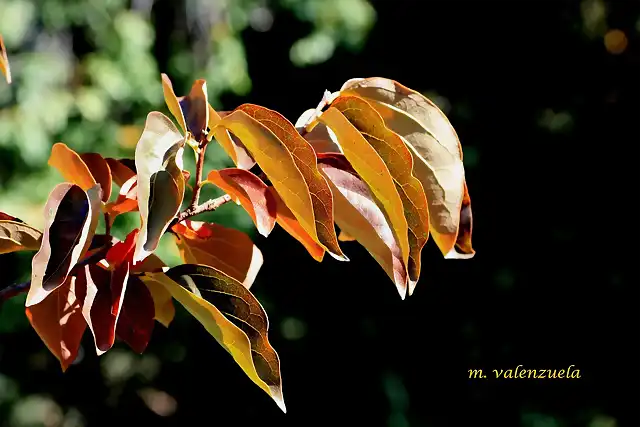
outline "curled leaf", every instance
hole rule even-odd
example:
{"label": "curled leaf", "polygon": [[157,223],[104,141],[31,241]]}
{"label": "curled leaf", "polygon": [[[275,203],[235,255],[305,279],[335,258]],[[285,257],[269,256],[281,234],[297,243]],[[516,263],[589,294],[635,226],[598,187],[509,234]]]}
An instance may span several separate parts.
{"label": "curled leaf", "polygon": [[286,412],[282,392],[279,357],[270,344],[267,336],[269,325],[266,313],[255,297],[239,282],[208,266],[185,264],[169,269],[166,273],[150,273],[140,278],[144,281],[149,275],[162,283],[171,294],[177,300],[197,319],[225,350],[229,352],[236,362],[253,382],[270,395],[282,410]]}
{"label": "curled leaf", "polygon": [[400,296],[404,299],[407,291],[408,273],[402,258],[402,253],[390,225],[383,212],[374,200],[374,198],[367,185],[358,177],[344,157],[333,156],[319,158],[319,166],[328,179],[334,193],[336,222],[343,232],[347,233],[364,246],[371,255],[380,265],[395,284]]}
{"label": "curled leaf", "polygon": [[263,263],[263,257],[261,252],[247,235],[241,231],[221,226],[217,224],[186,220],[176,224],[173,228],[177,236],[177,244],[182,260],[186,263],[207,265],[219,270],[243,284],[247,289],[251,287]]}
{"label": "curled leaf", "polygon": [[12,252],[27,250],[39,250],[42,240],[42,232],[24,223],[13,220],[0,220],[0,254],[4,254]]}
{"label": "curled leaf", "polygon": [[345,83],[341,89],[341,94],[361,96],[374,107],[383,118],[387,127],[405,139],[414,159],[414,174],[422,183],[429,203],[430,231],[441,251],[445,255],[449,254],[456,244],[460,222],[460,214],[464,191],[465,176],[460,143],[456,132],[444,113],[431,101],[419,93],[404,86],[393,80],[381,78],[369,78],[367,79],[353,79]]}
{"label": "curled leaf", "polygon": [[185,185],[182,169],[182,156],[184,148],[184,140],[169,118],[158,112],[151,112],[147,117],[145,128],[136,148],[135,158],[137,173],[137,191],[138,205],[142,221],[142,226],[139,235],[133,262],[139,262],[155,250],[161,237],[179,210],[183,201]]}
{"label": "curled leaf", "polygon": [[0,71],[4,75],[6,80],[8,84],[11,84],[12,82],[11,72],[9,63],[7,53],[2,36],[0,34]]}
{"label": "curled leaf", "polygon": [[254,222],[259,233],[264,236],[267,237],[275,225],[276,217],[276,201],[268,190],[268,186],[259,178],[251,172],[241,169],[230,168],[226,169],[211,171],[208,175],[207,180],[217,186],[232,197],[236,203],[240,204],[247,212]]}
{"label": "curled leaf", "polygon": [[409,150],[401,138],[386,127],[382,118],[368,102],[355,96],[340,96],[331,105],[342,113],[364,137],[375,150],[387,166],[403,204],[404,214],[408,225],[409,259],[408,269],[409,277],[409,295],[411,295],[420,276],[421,264],[421,253],[429,234],[429,220],[427,199],[421,183],[413,174],[413,159]]}
{"label": "curled leaf", "polygon": [[305,229],[308,233],[322,245],[333,258],[343,261],[349,261],[343,253],[338,242],[334,224],[332,195],[327,182],[318,170],[316,154],[310,144],[300,135],[296,129],[286,118],[275,111],[260,106],[249,104],[244,104],[237,108],[236,111],[243,111],[267,127],[284,144],[291,154],[296,165],[302,174],[311,198],[315,223],[313,229]]}
{"label": "curled leaf", "polygon": [[473,221],[472,216],[471,202],[466,181],[464,187],[464,194],[460,212],[460,223],[455,247],[444,258],[453,259],[467,259],[471,258],[475,255],[475,251],[472,247],[471,237],[472,235],[472,225]]}
{"label": "curled leaf", "polygon": [[67,183],[62,183],[57,185],[51,193],[44,209],[45,217],[44,232],[40,249],[34,256],[32,260],[32,270],[31,285],[26,302],[27,307],[38,304],[51,292],[64,283],[70,272],[80,260],[89,248],[97,226],[100,209],[101,192],[99,184],[85,192],[78,185]]}
{"label": "curled leaf", "polygon": [[85,290],[73,276],[69,276],[62,285],[57,288],[46,298],[33,305],[26,307],[25,312],[30,323],[50,351],[59,361],[64,372],[76,358],[79,350],[83,334],[87,326],[82,314],[82,302],[84,298]]}

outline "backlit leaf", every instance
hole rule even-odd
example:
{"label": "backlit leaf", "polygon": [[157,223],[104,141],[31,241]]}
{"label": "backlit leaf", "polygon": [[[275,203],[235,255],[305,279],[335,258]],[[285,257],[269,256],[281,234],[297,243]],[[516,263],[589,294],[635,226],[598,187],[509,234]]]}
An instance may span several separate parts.
{"label": "backlit leaf", "polygon": [[350,96],[340,96],[331,105],[343,114],[365,138],[383,160],[387,166],[403,204],[405,217],[407,221],[409,234],[409,262],[408,266],[409,280],[409,296],[413,291],[420,276],[421,258],[421,251],[427,241],[429,233],[429,216],[427,200],[421,183],[413,174],[413,161],[410,151],[400,137],[386,127],[382,118],[371,105],[361,98]]}
{"label": "backlit leaf", "polygon": [[404,300],[407,290],[408,273],[402,259],[402,254],[395,237],[383,212],[373,199],[372,195],[368,187],[355,173],[345,158],[334,157],[319,157],[319,166],[328,179],[334,195],[336,222],[340,228],[358,241],[382,267],[394,283],[400,295]]}
{"label": "backlit leaf", "polygon": [[64,283],[53,291],[43,300],[26,308],[26,315],[31,325],[51,352],[60,362],[63,372],[76,359],[83,334],[87,326],[82,314],[82,302],[84,298],[85,290],[78,283],[75,277],[69,276]]}
{"label": "backlit leaf", "polygon": [[286,412],[282,392],[279,357],[268,341],[267,335],[269,326],[267,315],[258,301],[241,283],[210,267],[187,264],[171,268],[165,273],[151,273],[146,276],[156,276],[157,280],[165,286],[176,300],[182,304],[230,354],[252,381],[270,395],[282,410]]}
{"label": "backlit leaf", "polygon": [[165,101],[171,114],[175,117],[183,132],[186,133],[187,129],[186,122],[179,102],[176,96],[171,82],[168,76],[164,73],[161,75],[163,90]]}
{"label": "backlit leaf", "polygon": [[312,238],[316,239],[315,220],[313,205],[309,191],[303,175],[296,165],[294,160],[286,145],[267,127],[240,109],[222,118],[219,123],[234,134],[242,141],[261,168],[270,180],[284,202],[291,211],[302,227]]}
{"label": "backlit leaf", "polygon": [[291,211],[286,205],[272,186],[269,189],[276,202],[277,210],[277,223],[288,233],[302,244],[316,261],[320,262],[324,259],[325,249],[316,242],[304,229],[300,224]]}
{"label": "backlit leaf", "polygon": [[137,210],[138,209],[137,190],[137,176],[133,175],[129,180],[124,183],[121,187],[116,201],[109,203],[105,206],[105,210],[109,215],[110,220],[112,224],[116,216],[125,213]]}
{"label": "backlit leaf", "polygon": [[101,155],[96,153],[84,153],[79,155],[98,184],[99,183],[103,192],[102,201],[107,202],[110,198],[112,186],[112,176],[109,165]]}
{"label": "backlit leaf", "polygon": [[44,209],[44,232],[40,249],[34,256],[32,260],[32,270],[31,285],[26,302],[27,307],[38,304],[51,292],[64,283],[71,270],[81,259],[88,250],[97,226],[100,209],[101,192],[99,184],[85,192],[78,185],[67,183],[61,183],[56,186],[50,195]]}
{"label": "backlit leaf", "polygon": [[240,140],[230,134],[228,130],[218,125],[221,119],[220,113],[216,112],[209,104],[209,119],[210,137],[214,137],[233,161],[238,168],[248,170],[252,168],[256,163]]}
{"label": "backlit leaf", "polygon": [[11,220],[0,220],[0,254],[4,254],[17,251],[30,250],[39,250],[42,239],[42,232],[24,223],[18,222]]}
{"label": "backlit leaf", "polygon": [[187,126],[187,130],[191,133],[196,141],[201,141],[203,136],[203,132],[207,129],[208,125],[209,106],[207,96],[206,84],[205,80],[200,79],[195,81],[188,95],[183,97],[178,98],[179,104]]}
{"label": "backlit leaf", "polygon": [[12,80],[11,73],[7,53],[2,36],[0,34],[0,71],[4,75],[6,80],[8,84],[12,84]]}
{"label": "backlit leaf", "polygon": [[142,221],[142,227],[138,237],[134,259],[135,263],[140,261],[155,250],[161,237],[171,221],[179,211],[183,200],[185,184],[182,172],[182,157],[184,148],[184,140],[169,118],[158,112],[151,112],[147,117],[145,128],[136,148],[135,158],[137,173],[137,191],[138,205]]}
{"label": "backlit leaf", "polygon": [[149,275],[140,277],[145,285],[147,286],[153,300],[155,313],[153,318],[167,328],[175,317],[175,309],[171,293],[158,281],[165,277],[163,274],[156,275],[149,273]]}
{"label": "backlit leaf", "polygon": [[82,160],[81,156],[67,146],[66,144],[60,142],[53,145],[48,163],[51,166],[55,167],[62,175],[66,181],[76,184],[86,191],[94,186],[97,182],[84,161]]}
{"label": "backlit leaf", "polygon": [[276,202],[271,194],[268,190],[268,186],[259,178],[251,172],[242,169],[232,168],[217,170],[211,171],[208,175],[207,180],[217,186],[232,197],[235,202],[243,206],[254,222],[259,233],[264,236],[267,237],[275,225],[276,215]]}
{"label": "backlit leaf", "polygon": [[307,185],[313,207],[315,225],[313,229],[305,229],[314,238],[335,258],[342,261],[349,261],[343,253],[338,243],[334,225],[333,208],[333,200],[331,191],[325,178],[318,171],[316,154],[311,146],[298,132],[293,125],[282,115],[274,111],[260,106],[249,104],[243,104],[235,110],[243,111],[269,129],[287,148],[291,154],[296,165],[302,174]]}
{"label": "backlit leaf", "polygon": [[471,237],[472,235],[472,214],[471,203],[466,182],[464,183],[464,195],[460,211],[460,223],[455,247],[446,256],[446,258],[450,258],[467,259],[471,258],[475,255],[475,251],[472,247]]}
{"label": "backlit leaf", "polygon": [[117,324],[116,331],[117,337],[124,341],[136,352],[140,354],[144,352],[149,342],[153,332],[155,311],[154,306],[154,301],[148,288],[138,277],[130,276],[126,288],[126,292]]}
{"label": "backlit leaf", "polygon": [[263,257],[261,252],[253,243],[249,236],[241,231],[221,226],[217,224],[186,220],[176,224],[173,228],[177,235],[177,244],[182,260],[186,263],[208,265],[224,273],[242,283],[247,289],[251,287],[263,263]]}
{"label": "backlit leaf", "polygon": [[405,139],[414,159],[414,175],[422,182],[429,203],[430,223],[430,231],[443,254],[448,255],[454,249],[460,224],[460,213],[464,192],[465,175],[462,159],[462,151],[458,137],[453,127],[442,111],[431,101],[419,93],[392,80],[381,78],[353,79],[344,84],[340,93],[353,94],[364,98],[380,113],[388,127]]}
{"label": "backlit leaf", "polygon": [[331,129],[337,137],[344,154],[356,172],[368,186],[371,191],[375,201],[388,218],[396,239],[400,248],[404,265],[408,265],[409,252],[408,231],[408,225],[404,213],[403,203],[388,169],[386,165],[375,150],[362,135],[339,110],[331,106],[319,117],[319,121]]}
{"label": "backlit leaf", "polygon": [[113,180],[118,186],[122,187],[124,183],[132,177],[136,175],[135,168],[135,164],[133,160],[127,159],[122,159],[106,158],[105,160],[109,166],[112,176]]}

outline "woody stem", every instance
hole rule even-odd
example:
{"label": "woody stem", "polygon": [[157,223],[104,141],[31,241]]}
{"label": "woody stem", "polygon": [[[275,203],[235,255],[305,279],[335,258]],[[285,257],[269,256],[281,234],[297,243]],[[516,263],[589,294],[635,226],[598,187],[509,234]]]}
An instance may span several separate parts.
{"label": "woody stem", "polygon": [[204,165],[204,161],[206,148],[206,144],[200,144],[197,158],[196,169],[196,181],[193,188],[193,193],[191,202],[189,208],[186,210],[193,210],[197,208],[199,200],[200,193],[202,186],[202,173]]}

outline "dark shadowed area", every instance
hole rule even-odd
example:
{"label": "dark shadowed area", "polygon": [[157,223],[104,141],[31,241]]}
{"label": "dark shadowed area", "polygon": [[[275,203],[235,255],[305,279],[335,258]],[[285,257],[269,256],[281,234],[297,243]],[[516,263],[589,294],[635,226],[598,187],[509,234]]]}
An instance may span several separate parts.
{"label": "dark shadowed area", "polygon": [[[376,261],[356,242],[340,243],[351,262],[314,261],[299,243],[278,226],[267,239],[257,234],[245,211],[231,203],[204,218],[249,232],[264,256],[264,264],[252,288],[270,317],[269,339],[280,356],[287,415],[251,382],[213,338],[177,303],[177,318],[168,329],[156,323],[152,342],[142,356],[120,343],[98,358],[89,332],[85,334],[80,358],[65,374],[24,317],[24,296],[14,298],[0,307],[0,425],[16,427],[151,426],[425,426],[622,427],[639,425],[638,229],[633,205],[640,136],[640,4],[636,1],[437,1],[296,0],[126,1],[0,0],[0,26],[12,66],[13,85],[0,84],[0,210],[42,227],[42,208],[49,192],[63,178],[46,164],[53,144],[61,140],[77,151],[96,151],[108,156],[131,157],[148,111],[166,112],[159,73],[171,75],[177,93],[185,94],[195,78],[206,78],[212,105],[219,110],[231,110],[245,101],[274,109],[294,123],[303,111],[317,106],[325,90],[336,91],[349,78],[378,76],[393,79],[429,97],[446,113],[460,137],[473,212],[473,260],[445,260],[431,240],[423,252],[423,272],[414,294],[404,301]],[[32,252],[0,255],[0,288],[29,278]],[[493,370],[517,369],[579,370],[580,379],[496,379]],[[158,253],[169,264],[179,263],[177,252],[165,238]],[[120,217],[113,230],[119,237],[139,219],[133,214]],[[207,162],[205,170],[232,165],[220,149]],[[487,379],[470,379],[469,369],[484,369]]]}

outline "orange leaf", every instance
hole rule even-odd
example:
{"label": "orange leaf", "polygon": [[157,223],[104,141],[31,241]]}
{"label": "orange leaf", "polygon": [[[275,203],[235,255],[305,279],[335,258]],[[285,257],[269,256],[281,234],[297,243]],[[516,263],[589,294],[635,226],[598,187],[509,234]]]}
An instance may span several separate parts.
{"label": "orange leaf", "polygon": [[30,323],[51,352],[60,362],[63,372],[76,359],[86,325],[81,309],[85,291],[78,283],[75,277],[68,277],[64,283],[56,289],[46,298],[34,305],[26,307],[26,315]]}
{"label": "orange leaf", "polygon": [[135,168],[135,163],[129,159],[122,159],[118,160],[113,158],[107,158],[105,159],[111,170],[113,180],[118,186],[122,187],[124,183],[132,177],[136,175]]}
{"label": "orange leaf", "polygon": [[405,217],[408,225],[409,251],[409,295],[411,295],[419,279],[421,266],[421,253],[429,235],[429,226],[428,203],[421,183],[413,174],[413,159],[409,149],[398,135],[386,127],[383,119],[367,101],[354,96],[340,96],[331,105],[342,113],[364,137],[375,150],[385,163],[394,182],[403,204]]}
{"label": "orange leaf", "polygon": [[341,230],[339,235],[338,238],[339,241],[347,242],[350,241],[355,241],[356,239],[352,236],[347,233],[343,230]]}
{"label": "orange leaf", "polygon": [[11,84],[12,82],[11,72],[6,50],[2,36],[0,34],[0,70],[4,75],[8,84]]}
{"label": "orange leaf", "polygon": [[100,209],[101,192],[98,184],[85,193],[78,185],[67,183],[62,183],[57,185],[51,193],[44,209],[45,217],[45,224],[41,247],[32,260],[32,273],[31,284],[26,302],[27,307],[37,304],[58,287],[64,283],[72,269],[88,250],[97,226]]}
{"label": "orange leaf", "polygon": [[251,172],[242,169],[230,168],[226,169],[210,171],[207,180],[217,186],[232,197],[235,201],[243,206],[254,222],[259,233],[264,236],[267,237],[275,225],[276,217],[276,202],[271,194],[268,190],[268,186],[259,178]]}
{"label": "orange leaf", "polygon": [[286,231],[303,245],[314,259],[319,262],[323,260],[325,249],[316,242],[304,229],[273,187],[268,188],[275,199],[277,206],[277,223]]}
{"label": "orange leaf", "polygon": [[449,258],[469,259],[475,255],[475,251],[472,247],[471,237],[472,235],[472,215],[471,202],[466,181],[464,184],[464,194],[460,210],[460,223],[457,236],[455,248],[446,256]]}
{"label": "orange leaf", "polygon": [[372,193],[377,204],[389,219],[394,234],[400,248],[404,265],[408,265],[409,252],[408,231],[408,225],[404,213],[403,204],[392,177],[387,166],[375,150],[364,137],[337,108],[332,106],[320,116],[318,120],[332,130],[335,134],[347,159],[360,177],[368,186]]}
{"label": "orange leaf", "polygon": [[234,229],[224,227],[218,224],[187,220],[175,225],[173,229],[177,234],[177,245],[184,263],[207,265],[219,270],[243,284],[249,290],[263,262],[262,254],[246,234]]}
{"label": "orange leaf", "polygon": [[94,177],[80,155],[68,147],[66,144],[60,142],[53,145],[48,164],[56,168],[62,175],[66,181],[76,184],[86,191],[91,188],[97,183]]}
{"label": "orange leaf", "polygon": [[139,229],[135,229],[126,236],[125,241],[118,242],[111,247],[107,252],[105,259],[110,269],[115,268],[125,262],[131,262],[133,255],[132,251],[135,249],[135,245]]}
{"label": "orange leaf", "polygon": [[383,212],[376,203],[368,187],[356,174],[343,156],[324,156],[319,158],[319,166],[328,179],[334,195],[336,222],[343,232],[347,233],[363,245],[372,256],[383,268],[387,274],[395,284],[400,296],[404,299],[407,289],[408,274],[402,259],[402,254],[396,239]]}
{"label": "orange leaf", "polygon": [[238,168],[248,170],[252,168],[257,163],[251,156],[244,145],[236,138],[231,135],[227,129],[217,126],[221,119],[221,116],[209,104],[209,120],[210,136],[213,136],[233,161]]}
{"label": "orange leaf", "polygon": [[336,259],[343,261],[349,261],[343,253],[338,243],[334,225],[332,193],[326,180],[320,173],[317,166],[317,160],[315,152],[311,146],[298,132],[293,125],[283,116],[275,111],[259,106],[245,103],[236,109],[245,112],[268,128],[287,148],[291,154],[297,167],[302,174],[312,201],[315,224],[314,228],[305,230]]}
{"label": "orange leaf", "polygon": [[103,192],[102,201],[107,202],[110,198],[112,187],[112,177],[109,165],[101,155],[96,153],[84,153],[79,155],[98,184],[99,183]]}
{"label": "orange leaf", "polygon": [[106,212],[109,214],[109,219],[112,225],[117,215],[133,211],[138,210],[137,191],[137,178],[135,175],[123,184],[119,192],[118,197],[115,202],[108,203],[105,207]]}
{"label": "orange leaf", "polygon": [[150,340],[153,331],[155,310],[154,309],[154,302],[149,290],[139,278],[133,276],[129,278],[126,293],[116,328],[116,333],[117,337],[124,341],[136,352],[140,354],[144,352]]}

